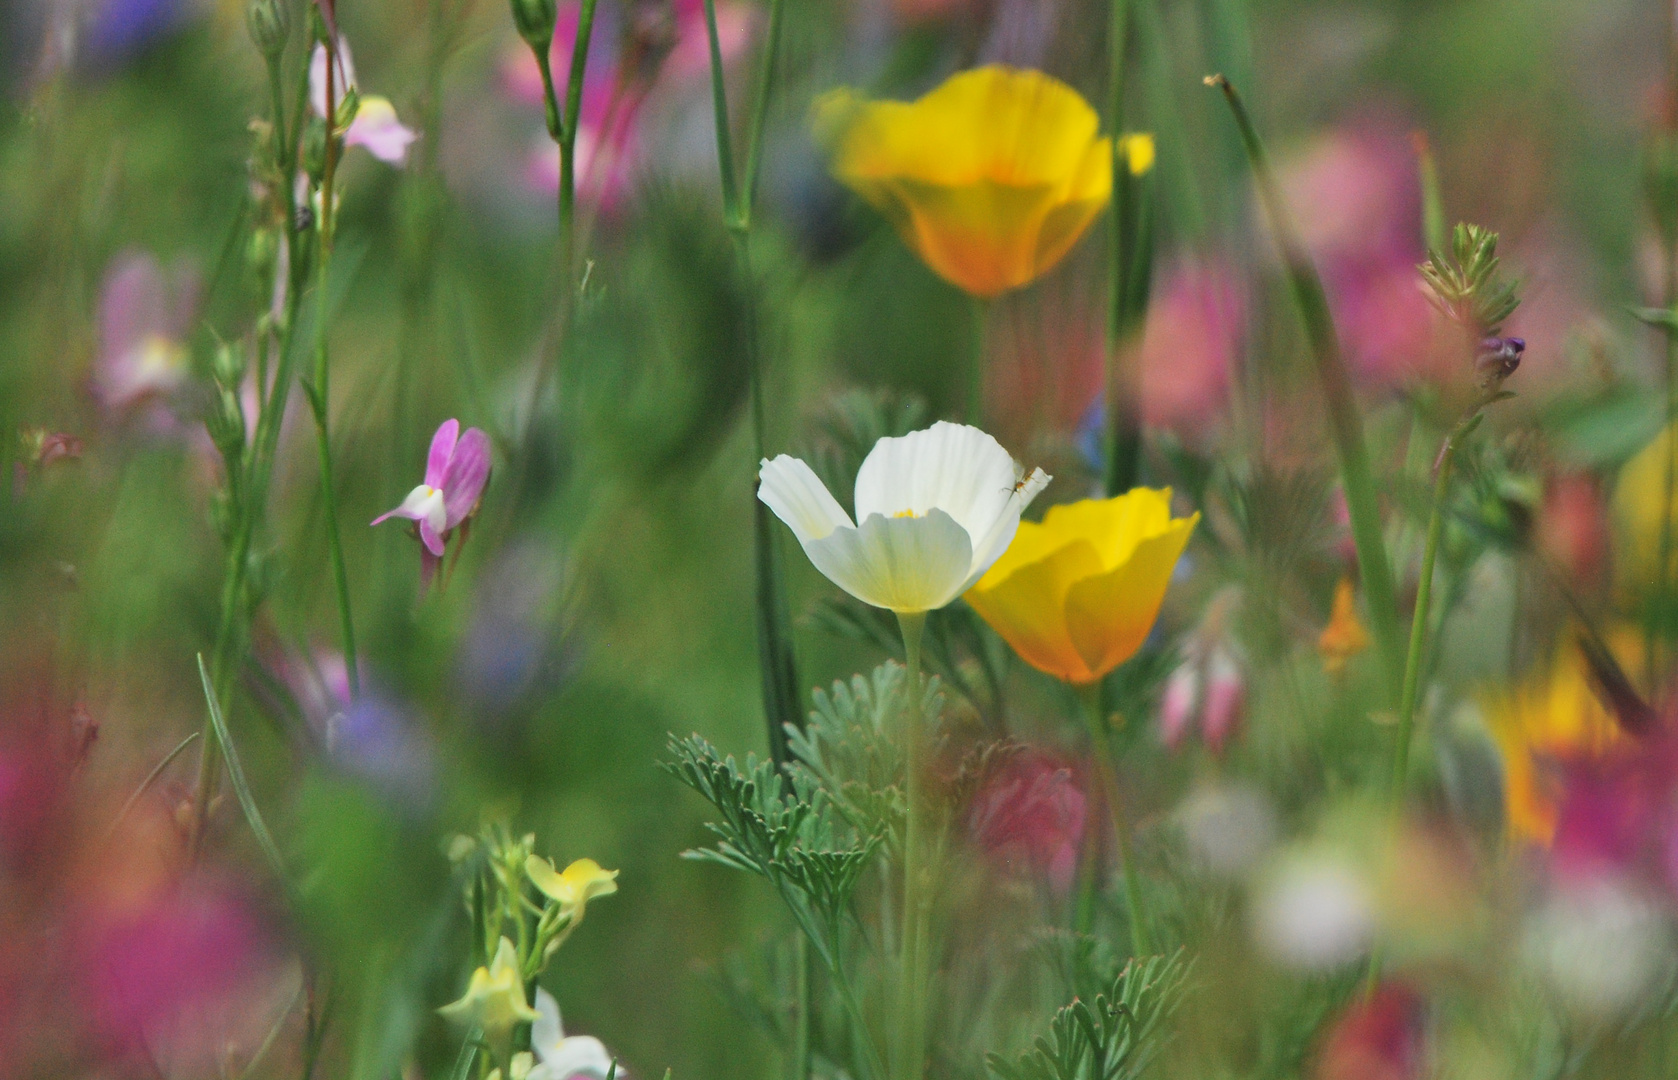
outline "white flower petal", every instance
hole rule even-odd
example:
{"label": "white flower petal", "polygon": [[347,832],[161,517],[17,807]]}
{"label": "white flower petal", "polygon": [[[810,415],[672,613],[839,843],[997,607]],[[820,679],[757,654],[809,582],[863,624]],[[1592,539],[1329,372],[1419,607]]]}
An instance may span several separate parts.
{"label": "white flower petal", "polygon": [[554,996],[543,988],[537,987],[535,1007],[539,1018],[532,1023],[531,1046],[539,1059],[545,1061],[550,1057],[558,1055],[564,1037],[559,1006]]}
{"label": "white flower petal", "polygon": [[974,427],[940,421],[927,429],[899,437],[881,439],[862,464],[856,481],[855,506],[859,521],[875,513],[890,517],[906,510],[922,516],[935,508],[944,510],[969,533],[975,552],[1004,513],[1023,474],[1017,462],[992,436]]}
{"label": "white flower petal", "polygon": [[543,1056],[541,1063],[530,1073],[530,1080],[566,1080],[578,1076],[587,1076],[603,1080],[611,1070],[612,1058],[599,1039],[589,1036],[573,1036],[562,1039],[551,1055]]}
{"label": "white flower petal", "polygon": [[1039,467],[1013,490],[987,531],[978,534],[974,544],[973,563],[970,576],[962,591],[972,587],[1005,552],[1013,540],[1023,511],[1052,478]]}
{"label": "white flower petal", "polygon": [[973,558],[968,532],[941,508],[922,516],[889,518],[876,514],[866,518],[859,528],[839,527],[825,537],[804,543],[805,551],[817,569],[850,594],[871,605],[899,612],[923,612],[943,607],[960,594]]}
{"label": "white flower petal", "polygon": [[787,455],[782,455],[761,463],[759,497],[796,535],[802,545],[828,536],[837,528],[854,528],[851,518],[805,462]]}

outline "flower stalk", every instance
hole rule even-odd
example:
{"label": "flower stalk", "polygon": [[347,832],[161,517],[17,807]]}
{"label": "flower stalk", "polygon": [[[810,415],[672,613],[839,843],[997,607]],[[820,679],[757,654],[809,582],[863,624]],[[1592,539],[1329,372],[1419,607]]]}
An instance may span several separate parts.
{"label": "flower stalk", "polygon": [[313,381],[304,385],[314,415],[324,515],[351,700],[359,697],[360,687],[354,624],[339,523],[329,427],[328,280],[335,229],[334,184],[341,136],[338,125],[337,43],[333,34],[324,34],[322,44],[326,50],[325,99],[325,121],[327,128],[323,169],[319,188],[321,204],[317,224],[316,267],[317,275]]}
{"label": "flower stalk", "polygon": [[1075,685],[1090,736],[1099,787],[1113,819],[1124,887],[1132,955],[1151,955],[1153,946],[1148,927],[1140,879],[1135,867],[1130,840],[1118,790],[1113,750],[1106,713],[1102,703],[1102,683],[1097,681]]}
{"label": "flower stalk", "polygon": [[926,815],[924,783],[926,733],[923,729],[920,686],[922,642],[926,618],[925,612],[897,614],[905,648],[906,666],[903,731],[906,754],[906,820],[903,851],[904,892],[903,896],[897,1041],[893,1064],[896,1080],[919,1080],[925,1059],[927,949],[929,901],[927,876],[930,868],[924,862]]}
{"label": "flower stalk", "polygon": [[1235,87],[1224,75],[1207,76],[1205,84],[1221,90],[1235,120],[1275,242],[1280,250],[1291,293],[1301,315],[1327,409],[1331,434],[1335,444],[1355,547],[1389,702],[1399,695],[1403,678],[1405,649],[1401,635],[1391,566],[1387,557],[1378,500],[1360,416],[1321,280],[1291,221],[1263,145]]}
{"label": "flower stalk", "polygon": [[[770,17],[748,135],[745,177],[737,176],[724,68],[714,0],[705,0],[704,9],[709,54],[716,148],[725,222],[732,239],[739,279],[744,290],[743,315],[754,453],[756,462],[766,459],[765,369],[758,336],[757,294],[750,253],[750,236],[764,134],[777,71],[783,23],[783,0],[771,0]],[[791,631],[791,620],[768,508],[760,499],[753,499],[755,618],[762,694],[771,757],[780,766],[788,760],[785,725],[802,726],[803,717]]]}

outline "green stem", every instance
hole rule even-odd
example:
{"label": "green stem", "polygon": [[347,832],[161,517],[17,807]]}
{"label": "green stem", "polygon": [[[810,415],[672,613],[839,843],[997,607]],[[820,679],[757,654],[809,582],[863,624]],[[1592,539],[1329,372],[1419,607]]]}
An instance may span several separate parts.
{"label": "green stem", "polygon": [[1402,802],[1407,779],[1409,751],[1412,740],[1415,712],[1431,599],[1434,570],[1443,530],[1443,512],[1448,492],[1458,434],[1453,432],[1444,445],[1436,472],[1417,595],[1413,614],[1399,709],[1399,717],[1393,761],[1390,793],[1394,807]]}
{"label": "green stem", "polygon": [[563,279],[569,293],[573,291],[572,280],[575,270],[575,142],[579,125],[584,80],[596,7],[596,0],[582,0],[569,70],[562,131],[559,205],[565,262]]}
{"label": "green stem", "polygon": [[791,1080],[808,1080],[811,1074],[811,1043],[813,1030],[812,1017],[814,1002],[814,985],[811,960],[812,946],[801,932],[795,944],[795,972],[796,1010]]}
{"label": "green stem", "polygon": [[[228,460],[230,490],[242,492],[235,518],[234,535],[228,551],[221,593],[221,614],[210,668],[215,697],[225,716],[230,712],[228,696],[239,641],[245,579],[254,533],[265,508],[267,488],[295,364],[294,331],[297,323],[305,268],[291,186],[281,185],[286,236],[288,276],[283,323],[278,327],[277,360],[272,391],[259,386],[260,410],[250,452],[242,456],[244,479],[238,483],[233,475],[241,466]],[[221,749],[208,707],[201,731],[201,753],[187,838],[188,859],[195,863],[201,852],[208,815],[218,784]],[[292,148],[279,144],[275,149],[278,165],[293,159]],[[301,76],[303,101],[307,99],[307,71]],[[302,125],[294,123],[290,130],[296,133]]]}
{"label": "green stem", "polygon": [[[748,141],[745,174],[742,187],[741,228],[749,228],[752,220],[758,176],[761,164],[762,146],[778,64],[782,32],[784,0],[770,0],[769,24]],[[713,52],[713,63],[718,64],[713,70],[720,73],[720,53]],[[714,13],[708,16],[708,28],[714,25]]]}
{"label": "green stem", "polygon": [[1141,423],[1134,353],[1131,347],[1139,326],[1130,304],[1136,187],[1123,141],[1123,123],[1130,0],[1110,0],[1108,125],[1111,142],[1111,188],[1113,201],[1108,214],[1108,293],[1105,398],[1107,421],[1104,488],[1109,497],[1134,487],[1138,473],[1141,443]]}
{"label": "green stem", "polygon": [[1223,92],[1243,141],[1258,193],[1285,266],[1290,289],[1303,321],[1327,409],[1331,434],[1337,451],[1354,542],[1389,701],[1398,695],[1403,675],[1404,646],[1398,618],[1392,573],[1385,549],[1379,505],[1359,413],[1321,281],[1292,224],[1280,190],[1271,171],[1265,149],[1234,86],[1223,75],[1213,75],[1205,81]]}
{"label": "green stem", "polygon": [[923,730],[920,687],[921,646],[926,616],[924,612],[897,614],[905,647],[906,671],[903,707],[903,733],[906,755],[906,820],[903,851],[904,898],[902,912],[902,949],[899,966],[898,1037],[892,1066],[896,1080],[919,1080],[925,1061],[924,982],[925,921],[921,918],[928,901],[925,878],[928,868],[922,862],[926,823],[923,783],[926,734]]}
{"label": "green stem", "polygon": [[1141,883],[1135,867],[1128,829],[1123,815],[1115,772],[1114,758],[1106,714],[1101,701],[1101,683],[1097,681],[1076,686],[1091,739],[1099,785],[1113,818],[1125,891],[1132,955],[1150,955],[1154,948],[1148,931]]}
{"label": "green stem", "polygon": [[328,311],[328,279],[335,228],[333,200],[339,134],[336,129],[335,43],[327,42],[326,107],[328,131],[320,192],[321,210],[318,225],[314,376],[309,398],[314,413],[324,515],[349,688],[352,700],[359,697],[359,674],[353,617],[338,516],[329,427],[329,373],[327,333]]}

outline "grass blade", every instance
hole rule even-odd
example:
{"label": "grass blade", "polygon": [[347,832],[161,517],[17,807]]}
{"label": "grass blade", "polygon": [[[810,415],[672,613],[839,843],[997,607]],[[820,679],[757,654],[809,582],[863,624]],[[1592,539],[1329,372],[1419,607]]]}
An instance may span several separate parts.
{"label": "grass blade", "polygon": [[283,880],[287,880],[283,859],[255,803],[236,751],[233,746],[201,653],[197,657],[201,681],[207,700],[212,724],[228,771],[231,784],[254,836],[276,874]]}

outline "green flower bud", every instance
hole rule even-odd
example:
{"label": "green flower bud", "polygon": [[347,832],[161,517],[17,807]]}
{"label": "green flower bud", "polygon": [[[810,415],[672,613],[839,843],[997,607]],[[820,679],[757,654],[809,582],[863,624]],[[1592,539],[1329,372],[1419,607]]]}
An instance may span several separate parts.
{"label": "green flower bud", "polygon": [[312,180],[318,183],[324,171],[327,135],[325,121],[315,116],[305,125],[302,141],[302,159],[304,170]]}
{"label": "green flower bud", "polygon": [[512,15],[519,34],[533,49],[545,54],[551,44],[557,17],[556,0],[511,0]]}
{"label": "green flower bud", "polygon": [[284,51],[289,33],[289,12],[284,0],[250,0],[246,10],[247,29],[257,48],[269,62],[276,62]]}
{"label": "green flower bud", "polygon": [[[246,368],[246,360],[242,346],[236,342],[222,343],[216,350],[212,363],[212,373],[218,384],[235,392],[242,381]],[[242,427],[242,412],[239,420]]]}

